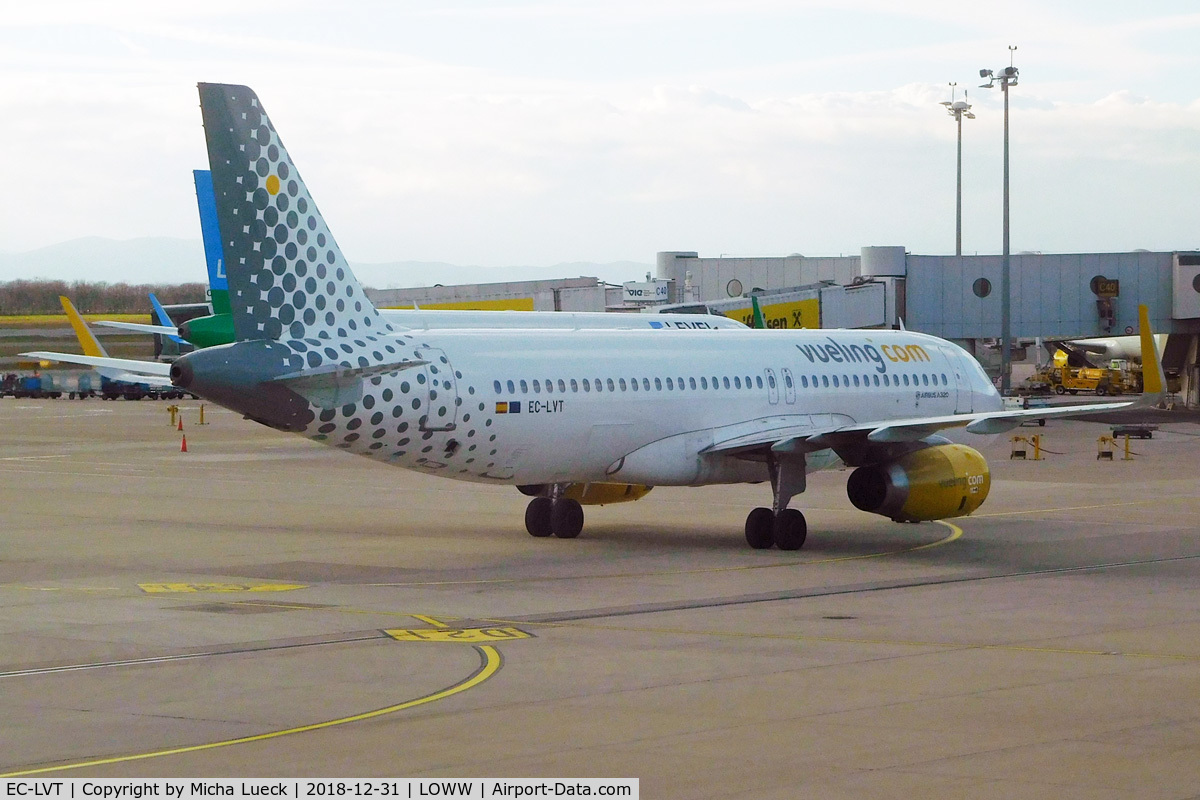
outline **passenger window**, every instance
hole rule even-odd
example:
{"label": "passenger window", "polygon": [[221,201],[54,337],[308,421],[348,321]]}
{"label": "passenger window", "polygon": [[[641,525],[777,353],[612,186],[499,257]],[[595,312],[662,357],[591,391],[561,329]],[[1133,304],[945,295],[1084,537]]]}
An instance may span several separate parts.
{"label": "passenger window", "polygon": [[679,390],[684,390],[685,386],[684,378],[680,376],[677,379],[677,385]]}
{"label": "passenger window", "polygon": [[625,378],[619,378],[619,387],[621,391],[627,391],[627,384]]}
{"label": "passenger window", "polygon": [[501,384],[500,384],[499,380],[494,380],[494,391],[496,394],[500,394],[502,390]]}
{"label": "passenger window", "polygon": [[742,388],[740,376],[734,376],[734,382],[735,388],[740,389]]}
{"label": "passenger window", "polygon": [[638,391],[639,387],[638,380],[635,378],[630,379],[630,386],[632,391]]}
{"label": "passenger window", "polygon": [[719,379],[713,375],[711,383],[713,389],[715,390],[720,388]]}
{"label": "passenger window", "polygon": [[727,376],[723,378],[723,384],[725,389],[729,389],[731,386],[730,380],[728,376]]}
{"label": "passenger window", "polygon": [[944,386],[948,385],[948,381],[947,377],[945,373],[941,373],[941,381],[943,386]]}
{"label": "passenger window", "polygon": [[853,377],[853,382],[855,387],[859,387],[860,383],[859,376],[855,375]]}
{"label": "passenger window", "polygon": [[673,379],[670,377],[666,377],[666,386],[668,390],[673,390],[674,386]]}
{"label": "passenger window", "polygon": [[515,394],[516,390],[514,383],[511,379],[506,381],[507,389],[510,394]]}
{"label": "passenger window", "polygon": [[566,392],[566,385],[565,380],[561,378],[557,380],[557,385],[559,392],[564,393]]}
{"label": "passenger window", "polygon": [[707,378],[703,376],[700,379],[700,384],[702,389],[707,389],[708,387]]}
{"label": "passenger window", "polygon": [[650,383],[648,378],[643,378],[642,381],[643,389],[646,391],[650,391]]}
{"label": "passenger window", "polygon": [[545,384],[547,393],[553,393],[554,389],[554,383],[552,379],[547,379]]}
{"label": "passenger window", "polygon": [[756,385],[758,389],[764,388],[763,380],[761,376],[755,376]]}
{"label": "passenger window", "polygon": [[802,375],[800,380],[802,388],[809,388],[809,383],[808,378],[806,375]]}
{"label": "passenger window", "polygon": [[589,379],[586,378],[582,379],[583,392],[587,393],[591,391],[591,387]]}
{"label": "passenger window", "polygon": [[839,377],[835,375],[832,377],[833,385],[835,388],[839,387]]}
{"label": "passenger window", "polygon": [[576,379],[572,378],[570,380],[571,392],[578,392],[579,388]]}
{"label": "passenger window", "polygon": [[874,386],[879,387],[880,385],[880,378],[878,374],[872,375],[873,379]]}
{"label": "passenger window", "polygon": [[689,380],[689,389],[695,390],[697,387],[696,379],[692,376]]}
{"label": "passenger window", "polygon": [[662,391],[662,383],[660,378],[656,377],[654,380],[655,389],[658,391]]}
{"label": "passenger window", "polygon": [[906,373],[903,377],[903,381],[905,386],[909,386],[910,384],[909,376]]}
{"label": "passenger window", "polygon": [[784,377],[785,386],[788,390],[794,388],[793,378],[789,372],[785,372]]}
{"label": "passenger window", "polygon": [[[535,379],[532,382],[532,384],[534,393],[541,393],[541,385],[539,380]],[[522,381],[522,387],[524,388],[525,381]]]}
{"label": "passenger window", "polygon": [[830,383],[829,382],[829,378],[826,374],[821,376],[823,388],[829,388]]}
{"label": "passenger window", "polygon": [[613,379],[609,378],[606,382],[607,388],[609,392],[615,392],[615,384]]}
{"label": "passenger window", "polygon": [[767,378],[769,387],[771,389],[776,389],[776,380],[773,373],[769,373]]}

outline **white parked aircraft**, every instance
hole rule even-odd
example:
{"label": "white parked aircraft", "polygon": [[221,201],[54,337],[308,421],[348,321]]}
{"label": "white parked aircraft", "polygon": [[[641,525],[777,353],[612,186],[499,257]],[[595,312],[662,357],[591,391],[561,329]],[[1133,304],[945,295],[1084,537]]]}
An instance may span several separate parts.
{"label": "white parked aircraft", "polygon": [[[858,508],[905,522],[968,515],[986,499],[990,484],[988,467],[980,452],[945,438],[943,432],[998,434],[1030,419],[1124,408],[1131,402],[1110,402],[1070,408],[1003,411],[995,389],[970,354],[942,339],[906,331],[795,330],[655,333],[629,330],[408,330],[385,320],[363,294],[256,95],[245,86],[198,85],[227,267],[236,342],[182,355],[170,369],[174,384],[270,426],[401,467],[460,480],[516,485],[533,497],[525,513],[526,528],[535,536],[575,537],[583,527],[582,502],[637,499],[651,486],[770,481],[772,504],[749,512],[744,532],[751,547],[800,548],[806,537],[806,521],[789,503],[805,486],[806,473],[841,462],[856,468],[847,482],[850,499]],[[1147,396],[1162,393],[1161,369],[1148,373]],[[1153,343],[1142,348],[1157,368]]]}

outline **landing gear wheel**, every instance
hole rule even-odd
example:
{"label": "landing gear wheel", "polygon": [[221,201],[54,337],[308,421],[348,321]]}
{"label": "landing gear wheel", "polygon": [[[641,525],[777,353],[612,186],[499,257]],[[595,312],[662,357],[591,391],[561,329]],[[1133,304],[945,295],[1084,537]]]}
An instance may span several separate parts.
{"label": "landing gear wheel", "polygon": [[745,525],[745,536],[748,544],[755,549],[766,549],[772,547],[775,541],[773,532],[775,517],[770,509],[759,507],[752,510],[747,517]]}
{"label": "landing gear wheel", "polygon": [[564,539],[571,539],[577,537],[582,530],[584,522],[584,515],[580,502],[567,498],[560,498],[552,503],[550,515],[550,526],[555,536]]}
{"label": "landing gear wheel", "polygon": [[774,520],[773,532],[774,542],[780,550],[799,550],[805,542],[807,530],[806,521],[802,513],[795,509],[784,509],[778,513]]}
{"label": "landing gear wheel", "polygon": [[529,502],[525,515],[525,525],[528,532],[535,537],[549,537],[552,532],[551,521],[552,503],[549,497],[537,497]]}

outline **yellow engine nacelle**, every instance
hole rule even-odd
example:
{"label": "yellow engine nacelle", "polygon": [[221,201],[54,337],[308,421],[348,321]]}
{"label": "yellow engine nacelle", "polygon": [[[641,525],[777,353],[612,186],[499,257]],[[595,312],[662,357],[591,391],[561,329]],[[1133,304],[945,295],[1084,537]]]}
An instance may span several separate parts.
{"label": "yellow engine nacelle", "polygon": [[889,517],[898,522],[912,522],[952,518],[970,514],[984,502],[990,489],[990,473],[986,460],[979,452],[965,445],[947,444],[918,450],[893,461],[859,467],[851,475],[846,487],[849,499],[859,509]]}
{"label": "yellow engine nacelle", "polygon": [[[582,505],[602,505],[640,500],[655,487],[648,485],[598,482],[595,483],[574,483],[567,485],[561,496],[575,500]],[[530,496],[539,496],[547,494],[549,487],[545,485],[517,486],[520,493]]]}
{"label": "yellow engine nacelle", "polygon": [[582,505],[601,505],[634,501],[640,499],[650,492],[653,486],[634,484],[604,483],[576,483],[569,486],[562,496],[576,500]]}

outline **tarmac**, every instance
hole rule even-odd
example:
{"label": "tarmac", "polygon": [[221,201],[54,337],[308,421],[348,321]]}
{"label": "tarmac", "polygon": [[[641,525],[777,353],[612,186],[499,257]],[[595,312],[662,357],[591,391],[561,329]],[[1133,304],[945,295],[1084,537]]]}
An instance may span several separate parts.
{"label": "tarmac", "polygon": [[1151,439],[1117,443],[1113,460],[1096,458],[1106,423],[1057,421],[1013,433],[1042,436],[1043,461],[1012,459],[1007,435],[981,446],[994,471],[990,498],[974,516],[940,523],[900,525],[853,509],[845,495],[846,470],[815,474],[794,503],[808,515],[809,540],[799,552],[750,551],[742,537],[745,514],[770,500],[767,486],[659,488],[637,503],[590,508],[579,540],[534,539],[522,528],[525,499],[512,488],[458,483],[406,472],[258,426],[220,409],[182,402],[183,432],[170,424],[166,402],[0,400],[0,775],[71,777],[635,777],[645,798],[1200,798],[1200,423],[1163,420]]}

